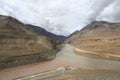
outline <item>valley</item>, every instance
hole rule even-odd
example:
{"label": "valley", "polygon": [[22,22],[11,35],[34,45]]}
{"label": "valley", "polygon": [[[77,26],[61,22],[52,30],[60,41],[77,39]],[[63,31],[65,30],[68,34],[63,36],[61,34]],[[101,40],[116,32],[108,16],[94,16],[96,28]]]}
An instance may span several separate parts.
{"label": "valley", "polygon": [[71,35],[67,36],[58,35],[47,31],[39,26],[29,25],[31,24],[25,24],[14,18],[10,16],[6,16],[0,15],[0,80],[113,80],[119,80],[120,78],[120,46],[120,23],[112,23],[104,21],[95,21],[89,24],[79,31],[80,30],[74,31]]}

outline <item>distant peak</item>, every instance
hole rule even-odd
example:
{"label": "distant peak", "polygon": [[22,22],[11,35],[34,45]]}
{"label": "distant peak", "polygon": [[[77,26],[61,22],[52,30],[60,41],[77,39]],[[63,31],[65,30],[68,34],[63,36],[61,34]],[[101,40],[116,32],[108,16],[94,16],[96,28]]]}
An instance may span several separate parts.
{"label": "distant peak", "polygon": [[0,18],[12,19],[14,17],[4,15],[0,15]]}
{"label": "distant peak", "polygon": [[110,23],[106,21],[94,21],[91,23],[89,24],[100,23]]}

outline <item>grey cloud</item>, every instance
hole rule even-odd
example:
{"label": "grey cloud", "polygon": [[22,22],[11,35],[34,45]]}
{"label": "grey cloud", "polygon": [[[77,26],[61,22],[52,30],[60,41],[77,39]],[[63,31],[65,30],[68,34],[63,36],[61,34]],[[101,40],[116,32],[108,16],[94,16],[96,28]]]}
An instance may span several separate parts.
{"label": "grey cloud", "polygon": [[[84,18],[84,12],[85,14],[89,5],[84,5],[87,4],[88,4],[88,0],[82,1],[84,0],[1,0],[0,7],[0,14],[9,15],[15,17],[21,21],[28,24],[31,24],[43,27],[44,28],[49,31],[53,32],[57,34],[67,35],[76,30],[77,29],[78,29],[82,26],[76,27],[79,23],[81,23],[83,16]],[[7,8],[4,7],[8,6],[7,7]]]}
{"label": "grey cloud", "polygon": [[[120,0],[1,0],[0,5],[0,14],[7,15],[9,15],[15,17],[21,21],[27,24],[31,24],[36,25],[42,27],[51,32],[58,34],[67,35],[71,33],[76,30],[80,29],[86,25],[90,22],[95,21],[93,20],[98,20],[115,21],[120,21],[120,15],[119,17],[120,11]],[[91,2],[92,4],[89,3]]]}
{"label": "grey cloud", "polygon": [[88,23],[93,21],[97,20],[97,17],[101,15],[101,14],[104,10],[105,8],[112,4],[115,0],[93,0],[92,3],[90,10],[88,11],[86,20]]}
{"label": "grey cloud", "polygon": [[120,0],[115,0],[112,4],[105,9],[99,17],[99,19],[103,20],[112,21],[110,22],[120,21]]}

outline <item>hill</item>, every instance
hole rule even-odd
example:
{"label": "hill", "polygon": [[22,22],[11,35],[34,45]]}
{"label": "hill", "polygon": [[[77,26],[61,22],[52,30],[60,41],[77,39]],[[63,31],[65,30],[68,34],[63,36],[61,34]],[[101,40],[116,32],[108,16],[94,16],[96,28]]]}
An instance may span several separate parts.
{"label": "hill", "polygon": [[[120,60],[120,52],[119,54],[120,50],[120,23],[111,23],[103,21],[95,21],[91,23],[85,27],[81,30],[73,33],[66,41],[66,42],[74,45],[77,49],[75,51],[79,54],[85,53],[82,55],[92,55],[92,53],[95,57],[95,55],[103,58],[111,59]],[[85,50],[85,51],[80,52],[82,51],[81,50]],[[78,49],[82,49],[80,50]]]}
{"label": "hill", "polygon": [[[40,61],[45,61],[54,59],[56,54],[59,49],[58,47],[59,47],[60,42],[55,40],[50,36],[47,35],[43,33],[43,30],[38,29],[39,33],[38,35],[36,31],[32,31],[26,27],[29,27],[27,26],[18,20],[14,18],[13,17],[0,15],[0,69],[1,69],[13,66],[21,65],[25,64],[32,63]],[[48,32],[46,31],[45,31],[46,33]]]}
{"label": "hill", "polygon": [[26,26],[27,30],[28,29],[39,35],[42,35],[40,34],[45,35],[52,38],[53,39],[60,42],[63,42],[67,37],[61,35],[57,35],[53,33],[49,32],[42,28],[41,27],[28,24]]}

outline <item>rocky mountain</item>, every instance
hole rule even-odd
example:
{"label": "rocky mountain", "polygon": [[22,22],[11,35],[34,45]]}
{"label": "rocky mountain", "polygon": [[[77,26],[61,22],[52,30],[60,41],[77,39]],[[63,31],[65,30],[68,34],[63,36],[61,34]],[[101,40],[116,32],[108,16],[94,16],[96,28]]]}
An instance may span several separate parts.
{"label": "rocky mountain", "polygon": [[70,43],[73,39],[75,39],[76,36],[75,35],[79,34],[80,31],[78,30],[74,32],[67,37],[69,38],[66,38],[64,42],[66,43]]}
{"label": "rocky mountain", "polygon": [[52,38],[57,41],[62,42],[68,37],[66,37],[61,35],[57,35],[47,31],[44,29],[38,26],[31,25],[27,24],[26,27],[28,29],[39,35],[42,35],[40,34],[45,35]]}
{"label": "rocky mountain", "polygon": [[[120,50],[120,23],[111,23],[104,21],[95,21],[91,23],[85,27],[81,30],[73,33],[66,41],[68,43],[72,44],[79,49],[85,50],[87,51],[91,51],[87,53],[92,53],[92,52],[96,54],[99,54],[99,56],[111,59],[115,58],[120,60],[120,56],[119,58],[120,52],[119,54]],[[77,51],[79,54],[82,52],[78,52],[81,50]]]}
{"label": "rocky mountain", "polygon": [[[60,42],[53,39],[55,38],[52,37],[47,35],[47,31],[43,30],[45,29],[39,28],[37,32],[36,29],[33,31],[32,32],[29,28],[28,30],[28,26],[27,26],[18,20],[14,18],[13,17],[0,15],[0,69],[3,69],[9,67],[20,65],[31,63],[37,62],[40,61],[45,61],[54,59],[57,52],[58,51],[59,51],[58,44],[59,46]],[[45,35],[44,33],[45,31]]]}

